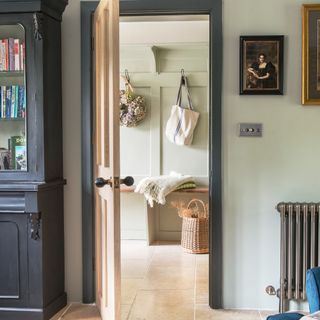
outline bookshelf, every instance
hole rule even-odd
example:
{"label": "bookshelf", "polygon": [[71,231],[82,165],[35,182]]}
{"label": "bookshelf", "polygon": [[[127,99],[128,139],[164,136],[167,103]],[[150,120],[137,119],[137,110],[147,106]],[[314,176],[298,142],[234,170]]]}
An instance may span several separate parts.
{"label": "bookshelf", "polygon": [[[0,25],[0,171],[28,171],[27,144],[26,132],[27,128],[26,107],[25,64],[25,30],[20,23],[10,25]],[[4,121],[7,124],[3,125]]]}
{"label": "bookshelf", "polygon": [[63,192],[65,181],[63,177],[62,134],[61,69],[61,16],[67,4],[66,0],[19,0],[19,5],[12,5],[11,1],[0,1],[0,143],[0,291],[0,320],[48,320],[66,305],[67,299],[64,287],[64,215]]}

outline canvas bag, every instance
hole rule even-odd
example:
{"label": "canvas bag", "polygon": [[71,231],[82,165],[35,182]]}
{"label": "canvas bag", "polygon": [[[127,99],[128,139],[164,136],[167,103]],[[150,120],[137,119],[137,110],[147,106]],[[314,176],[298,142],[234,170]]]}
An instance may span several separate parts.
{"label": "canvas bag", "polygon": [[[179,89],[176,104],[172,106],[170,116],[167,122],[166,129],[166,135],[170,142],[179,145],[191,145],[193,138],[193,133],[196,126],[200,114],[192,109],[193,107],[190,94],[188,87],[187,80],[186,76],[182,75]],[[184,108],[181,106],[182,98],[182,90],[184,87],[187,94],[188,102],[188,108]]]}

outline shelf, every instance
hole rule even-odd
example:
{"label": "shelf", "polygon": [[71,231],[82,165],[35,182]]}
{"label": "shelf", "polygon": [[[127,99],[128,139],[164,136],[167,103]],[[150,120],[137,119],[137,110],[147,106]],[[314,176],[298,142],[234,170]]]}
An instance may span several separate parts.
{"label": "shelf", "polygon": [[26,118],[0,118],[0,122],[3,121],[7,122],[8,121],[19,121],[17,122],[25,121]]}
{"label": "shelf", "polygon": [[25,72],[23,71],[0,71],[0,79],[7,78],[24,78],[25,74]]}

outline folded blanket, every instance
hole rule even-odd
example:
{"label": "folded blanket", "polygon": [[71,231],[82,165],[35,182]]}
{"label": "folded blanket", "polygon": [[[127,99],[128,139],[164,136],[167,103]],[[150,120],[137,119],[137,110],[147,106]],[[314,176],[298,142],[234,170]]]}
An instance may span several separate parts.
{"label": "folded blanket", "polygon": [[139,182],[135,190],[135,192],[139,193],[144,194],[145,197],[150,206],[153,207],[154,201],[160,204],[165,204],[166,202],[165,197],[171,192],[176,190],[183,185],[187,183],[194,183],[192,176],[182,175],[175,172],[171,172],[170,175],[166,175],[155,177],[151,177],[145,178]]}

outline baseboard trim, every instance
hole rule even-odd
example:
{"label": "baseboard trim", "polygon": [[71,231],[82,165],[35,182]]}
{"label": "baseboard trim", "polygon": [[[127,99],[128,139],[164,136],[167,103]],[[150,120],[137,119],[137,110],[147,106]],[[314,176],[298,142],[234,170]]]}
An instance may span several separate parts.
{"label": "baseboard trim", "polygon": [[67,305],[67,297],[66,293],[64,293],[56,299],[51,303],[43,309],[39,308],[0,308],[0,319],[3,320],[48,320],[56,314],[56,313]]}

